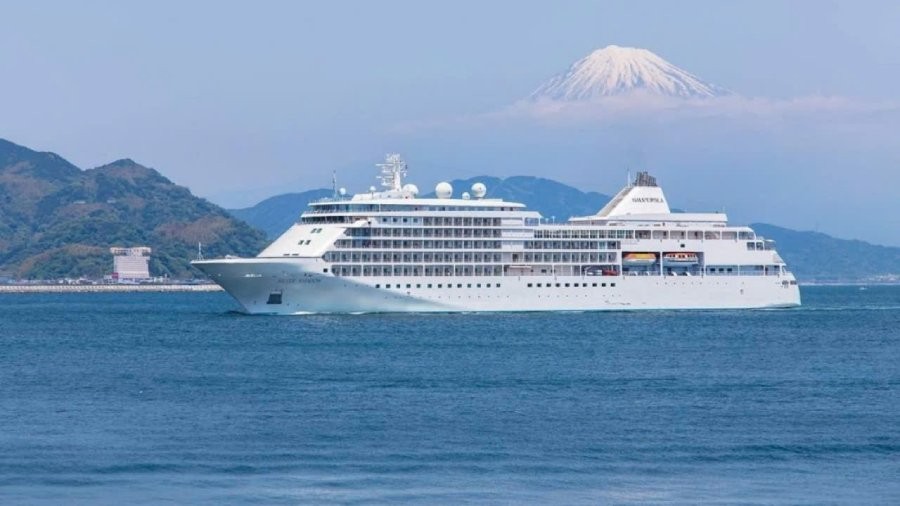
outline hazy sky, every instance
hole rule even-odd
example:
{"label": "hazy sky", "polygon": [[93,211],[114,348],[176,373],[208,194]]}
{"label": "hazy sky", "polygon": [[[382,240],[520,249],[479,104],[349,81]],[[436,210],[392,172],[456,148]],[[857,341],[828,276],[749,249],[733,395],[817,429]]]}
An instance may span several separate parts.
{"label": "hazy sky", "polygon": [[[271,194],[329,185],[333,168],[351,191],[366,188],[374,181],[371,165],[392,150],[409,158],[413,179],[426,187],[441,178],[521,174],[546,176],[608,194],[619,189],[626,167],[646,166],[660,174],[675,205],[724,207],[737,221],[763,221],[900,245],[900,225],[895,208],[900,198],[900,118],[895,104],[900,103],[900,2],[762,2],[741,2],[325,2],[19,2],[0,5],[0,136],[36,149],[54,151],[85,169],[127,156],[154,169],[226,207],[248,205]],[[756,109],[725,121],[674,120],[550,128],[509,124],[446,129],[415,126],[498,111],[527,95],[541,82],[592,50],[611,44],[645,47],[704,79],[749,96],[788,104],[807,97],[836,97],[853,104],[835,113],[806,104],[802,117],[761,118]]]}

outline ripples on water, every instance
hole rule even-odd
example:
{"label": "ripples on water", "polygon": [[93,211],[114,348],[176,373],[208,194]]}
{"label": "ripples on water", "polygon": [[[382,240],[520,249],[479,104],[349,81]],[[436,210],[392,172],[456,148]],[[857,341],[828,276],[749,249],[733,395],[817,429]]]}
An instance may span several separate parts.
{"label": "ripples on water", "polygon": [[814,287],[803,289],[804,306],[798,310],[609,313],[309,316],[305,317],[249,317],[233,313],[234,305],[224,294],[118,294],[8,295],[0,298],[0,504],[73,503],[465,503],[900,503],[900,287]]}

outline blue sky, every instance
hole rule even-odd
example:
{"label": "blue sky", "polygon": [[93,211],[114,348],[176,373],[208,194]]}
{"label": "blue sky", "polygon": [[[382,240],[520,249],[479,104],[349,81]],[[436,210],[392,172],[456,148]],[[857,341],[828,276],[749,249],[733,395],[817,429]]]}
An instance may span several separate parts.
{"label": "blue sky", "polygon": [[[405,153],[421,187],[443,178],[526,174],[552,177],[588,190],[615,192],[626,169],[639,164],[659,173],[676,205],[724,208],[738,221],[763,221],[900,245],[900,225],[892,204],[900,200],[900,154],[895,104],[900,101],[900,3],[890,2],[424,2],[34,2],[0,6],[4,29],[0,31],[0,136],[36,149],[55,151],[85,169],[125,156],[155,168],[197,193],[226,206],[248,205],[270,194],[328,185],[332,168],[351,190],[369,187],[373,173],[370,166],[390,150]],[[594,49],[610,44],[644,47],[699,76],[748,96],[786,102],[804,97],[835,97],[865,105],[866,113],[812,112],[808,117],[770,120],[744,116],[721,122],[627,122],[543,131],[541,126],[497,125],[461,129],[423,128],[411,132],[397,127],[497,111],[528,95],[538,84]],[[876,188],[862,184],[868,177],[881,182]]]}

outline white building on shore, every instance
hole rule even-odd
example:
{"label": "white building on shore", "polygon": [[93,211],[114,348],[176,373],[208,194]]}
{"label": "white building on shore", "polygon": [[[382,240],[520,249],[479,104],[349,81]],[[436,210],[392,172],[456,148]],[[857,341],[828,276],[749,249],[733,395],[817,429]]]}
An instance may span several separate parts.
{"label": "white building on shore", "polygon": [[149,266],[149,256],[152,250],[148,247],[133,247],[129,248],[117,247],[113,247],[109,249],[113,256],[114,260],[113,273],[112,278],[119,281],[128,280],[138,281],[150,279]]}

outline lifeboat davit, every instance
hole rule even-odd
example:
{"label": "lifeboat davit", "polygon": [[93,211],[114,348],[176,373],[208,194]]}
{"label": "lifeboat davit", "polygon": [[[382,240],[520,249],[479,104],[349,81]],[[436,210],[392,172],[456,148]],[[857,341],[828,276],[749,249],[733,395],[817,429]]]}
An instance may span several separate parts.
{"label": "lifeboat davit", "polygon": [[663,262],[667,265],[695,265],[699,263],[699,257],[696,253],[690,252],[672,252],[663,254]]}

